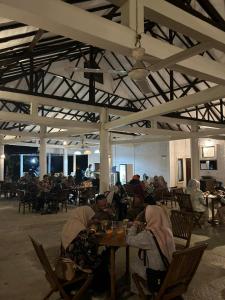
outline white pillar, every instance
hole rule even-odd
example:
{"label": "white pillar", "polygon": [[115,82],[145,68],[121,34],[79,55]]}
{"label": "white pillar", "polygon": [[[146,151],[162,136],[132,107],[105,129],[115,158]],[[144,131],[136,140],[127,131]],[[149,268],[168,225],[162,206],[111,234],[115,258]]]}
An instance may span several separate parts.
{"label": "white pillar", "polygon": [[68,151],[66,147],[63,149],[63,172],[64,176],[68,176]]}
{"label": "white pillar", "polygon": [[109,153],[108,157],[109,167],[109,184],[111,187],[112,181],[111,177],[112,175],[112,155],[113,157],[112,148],[112,143],[111,134],[109,134]]}
{"label": "white pillar", "polygon": [[21,178],[24,174],[23,165],[24,159],[24,155],[22,154],[20,154],[20,176]]}
{"label": "white pillar", "polygon": [[76,170],[76,155],[74,152],[73,159],[73,173],[75,176]]}
{"label": "white pillar", "polygon": [[3,136],[1,136],[0,139],[0,181],[4,181],[4,164],[5,156],[4,151]]}
{"label": "white pillar", "polygon": [[108,130],[104,129],[104,125],[108,120],[108,113],[107,109],[103,108],[101,112],[100,117],[101,128],[100,129],[100,193],[102,193],[108,190],[109,188],[109,135]]}
{"label": "white pillar", "polygon": [[[198,138],[194,137],[193,136],[190,140],[191,154],[191,175],[192,179],[200,180],[200,167],[199,150],[199,143]],[[198,130],[198,126],[193,126],[192,124],[192,132],[197,132]]]}
{"label": "white pillar", "polygon": [[46,145],[46,138],[44,136],[46,132],[46,126],[40,126],[40,145],[39,154],[40,172],[40,179],[44,178],[43,177],[47,172],[47,168]]}
{"label": "white pillar", "polygon": [[48,174],[52,173],[51,172],[51,153],[48,153]]}

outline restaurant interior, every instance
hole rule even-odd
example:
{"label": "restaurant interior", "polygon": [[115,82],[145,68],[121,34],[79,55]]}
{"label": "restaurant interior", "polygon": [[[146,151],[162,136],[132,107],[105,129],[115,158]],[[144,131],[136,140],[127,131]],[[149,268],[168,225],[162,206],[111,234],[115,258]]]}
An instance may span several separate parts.
{"label": "restaurant interior", "polygon": [[225,5],[223,0],[22,0],[1,0],[0,5],[0,236],[0,299],[37,300],[99,300],[104,299],[153,300],[225,300],[225,85]]}

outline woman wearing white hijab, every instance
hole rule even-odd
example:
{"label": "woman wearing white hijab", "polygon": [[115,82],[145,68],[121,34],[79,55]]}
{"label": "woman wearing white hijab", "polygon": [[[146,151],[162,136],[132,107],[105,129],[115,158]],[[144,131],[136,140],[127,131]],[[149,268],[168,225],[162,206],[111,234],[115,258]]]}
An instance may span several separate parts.
{"label": "woman wearing white hijab", "polygon": [[204,198],[203,193],[200,189],[200,182],[194,179],[190,179],[187,186],[186,193],[190,195],[191,200],[194,211],[199,212],[205,212],[207,209],[205,205],[205,201]]}
{"label": "woman wearing white hijab", "polygon": [[[144,267],[144,263],[137,257],[136,261],[131,266],[131,273],[136,273],[144,279],[146,279],[146,268],[148,267],[155,270],[159,270],[164,271],[165,267],[158,249],[153,236],[154,235],[163,254],[167,259],[170,264],[172,259],[172,255],[175,250],[175,245],[168,215],[165,212],[160,206],[154,205],[147,205],[145,212],[145,217],[147,224],[144,230],[137,234],[137,227],[138,227],[135,223],[130,229],[127,236],[127,244],[134,247],[146,250],[148,265]],[[131,284],[131,291],[137,294],[137,289],[132,279]],[[149,290],[145,286],[144,288],[146,294],[150,294]]]}
{"label": "woman wearing white hijab", "polygon": [[88,206],[80,206],[74,210],[70,218],[64,226],[62,232],[62,245],[64,249],[65,250],[66,250],[72,241],[77,237],[80,232],[88,228],[88,223],[89,223],[95,214],[92,208]]}

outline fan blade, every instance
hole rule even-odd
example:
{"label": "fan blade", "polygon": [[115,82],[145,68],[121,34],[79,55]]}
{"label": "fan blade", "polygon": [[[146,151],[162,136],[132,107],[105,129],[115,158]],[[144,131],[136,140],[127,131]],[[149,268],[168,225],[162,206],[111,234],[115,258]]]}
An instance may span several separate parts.
{"label": "fan blade", "polygon": [[85,68],[69,66],[64,69],[67,71],[74,71],[86,73],[98,73],[102,74],[100,73],[106,74],[110,73],[111,74],[126,75],[127,73],[127,71],[121,70],[116,70],[108,69],[110,70],[99,69]]}
{"label": "fan blade", "polygon": [[151,92],[152,92],[151,88],[147,79],[146,77],[145,79],[141,80],[135,80],[135,82],[143,94],[147,94]]}

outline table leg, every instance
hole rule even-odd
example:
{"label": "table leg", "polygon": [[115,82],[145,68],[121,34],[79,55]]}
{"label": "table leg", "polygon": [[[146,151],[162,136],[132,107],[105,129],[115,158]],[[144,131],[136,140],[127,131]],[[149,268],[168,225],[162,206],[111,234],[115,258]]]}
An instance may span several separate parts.
{"label": "table leg", "polygon": [[129,246],[127,246],[126,249],[126,274],[125,272],[126,276],[129,276],[130,272],[129,264],[130,265],[129,263],[130,259],[130,255]]}
{"label": "table leg", "polygon": [[115,300],[116,298],[116,281],[115,264],[115,247],[111,247],[110,250],[110,271],[111,287],[111,300]]}

